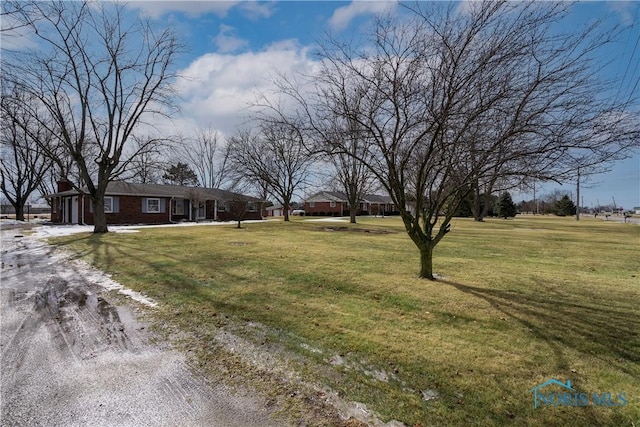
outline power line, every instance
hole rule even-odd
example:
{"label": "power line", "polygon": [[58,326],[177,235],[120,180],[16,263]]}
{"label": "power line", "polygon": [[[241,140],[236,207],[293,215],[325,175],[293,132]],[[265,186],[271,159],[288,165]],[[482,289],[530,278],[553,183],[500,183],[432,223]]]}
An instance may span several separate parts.
{"label": "power line", "polygon": [[[627,78],[627,74],[635,56],[638,46],[640,42],[640,34],[639,32],[630,58],[626,66],[616,95],[616,100],[620,96],[624,86]],[[629,93],[629,95],[625,103],[625,107],[628,105],[640,81],[640,75],[634,85],[633,89]],[[635,67],[631,75],[630,81],[626,88],[630,87],[639,65],[640,61],[635,61]],[[636,9],[633,21],[632,22],[632,28],[637,26],[637,21],[638,15],[640,11],[640,4]],[[629,43],[631,35],[631,29],[630,33],[625,43],[625,48]]]}
{"label": "power line", "polygon": [[[631,64],[637,48],[638,44],[638,40],[640,40],[640,35],[639,33],[639,37],[635,44],[633,51],[633,52],[625,69],[622,79],[623,82],[626,78],[627,73]],[[640,10],[640,5],[636,10],[636,12],[633,20],[634,26],[638,15],[638,14]],[[628,37],[626,43],[625,41],[625,46],[628,45],[630,37],[631,37],[631,31]]]}

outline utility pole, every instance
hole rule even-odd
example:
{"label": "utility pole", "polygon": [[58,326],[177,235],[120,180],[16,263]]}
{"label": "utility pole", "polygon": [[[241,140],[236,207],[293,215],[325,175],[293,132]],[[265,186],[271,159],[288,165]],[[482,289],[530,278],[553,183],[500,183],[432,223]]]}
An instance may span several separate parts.
{"label": "utility pole", "polygon": [[536,183],[534,179],[533,184],[533,191],[535,208],[535,214],[537,215],[539,214],[538,203],[536,196]]}
{"label": "utility pole", "polygon": [[576,220],[579,221],[580,217],[580,168],[578,168],[577,171],[577,186],[576,191],[577,189],[576,200],[577,207],[576,210]]}

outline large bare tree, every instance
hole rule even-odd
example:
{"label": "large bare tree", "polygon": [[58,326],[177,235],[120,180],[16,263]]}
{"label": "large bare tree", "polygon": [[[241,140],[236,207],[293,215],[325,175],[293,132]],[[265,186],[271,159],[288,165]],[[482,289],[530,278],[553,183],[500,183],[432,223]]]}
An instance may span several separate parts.
{"label": "large bare tree", "polygon": [[30,36],[36,40],[38,48],[27,51],[12,52],[3,57],[3,72],[10,74],[15,85],[38,100],[40,106],[46,109],[54,121],[50,131],[56,138],[61,155],[51,151],[52,158],[62,169],[61,159],[72,158],[80,178],[71,182],[76,189],[87,192],[94,206],[94,233],[103,233],[108,231],[104,209],[104,196],[108,183],[126,172],[131,162],[139,153],[149,151],[149,144],[156,144],[158,139],[148,139],[146,144],[131,145],[132,137],[140,126],[150,123],[149,119],[154,115],[166,115],[171,112],[173,95],[170,86],[176,76],[171,67],[181,48],[174,33],[169,30],[156,31],[148,22],[130,18],[125,12],[124,6],[118,3],[72,2],[35,2],[18,2],[11,17],[19,24],[31,29]]}
{"label": "large bare tree", "polygon": [[265,188],[284,208],[285,221],[289,221],[289,207],[296,191],[300,191],[308,183],[310,170],[313,164],[314,156],[306,147],[303,136],[299,127],[293,124],[283,122],[278,119],[270,121],[265,118],[260,123],[259,129],[254,131],[244,130],[240,131],[230,139],[228,147],[230,168],[234,174],[243,178],[245,182],[255,181],[252,186]]}
{"label": "large bare tree", "polygon": [[182,161],[188,163],[196,173],[199,181],[202,186],[206,188],[219,188],[224,187],[229,188],[233,184],[229,182],[228,169],[229,152],[226,148],[222,135],[216,130],[212,128],[202,128],[197,131],[196,135],[181,144],[178,156]]}
{"label": "large bare tree", "polygon": [[327,156],[335,171],[334,179],[346,196],[349,207],[350,223],[356,223],[356,215],[358,206],[363,197],[378,185],[374,175],[366,165],[372,158],[369,150],[370,142],[366,140],[366,132],[360,132],[355,123],[348,123],[347,125],[337,128],[335,132],[326,134],[340,141],[341,150],[332,150],[336,143],[332,142],[324,145],[328,148]]}
{"label": "large bare tree", "polygon": [[332,129],[335,116],[356,124],[370,142],[369,152],[375,154],[369,159],[357,158],[365,163],[386,189],[399,211],[408,234],[419,250],[421,262],[419,277],[433,279],[433,249],[450,230],[451,219],[475,185],[501,179],[530,177],[540,180],[562,180],[575,170],[577,158],[593,164],[627,153],[639,142],[638,115],[624,110],[624,105],[603,97],[610,82],[601,79],[595,69],[597,56],[610,40],[611,32],[599,31],[597,23],[582,29],[563,32],[558,25],[572,6],[560,3],[484,1],[456,3],[417,3],[406,10],[408,16],[377,17],[366,43],[346,43],[331,38],[322,46],[322,68],[314,77],[316,92],[302,94],[291,84],[283,91],[298,101],[299,110],[333,152],[350,153],[349,140],[326,137],[327,129]]}
{"label": "large bare tree", "polygon": [[126,173],[122,178],[135,182],[146,184],[157,184],[161,182],[162,176],[166,169],[170,166],[166,160],[167,156],[166,151],[174,146],[173,142],[166,139],[159,139],[149,135],[132,135],[132,142],[130,151],[137,154],[132,157]]}
{"label": "large bare tree", "polygon": [[[23,94],[15,93],[3,93],[0,103],[2,118],[0,125],[0,191],[14,208],[16,219],[20,221],[24,221],[24,208],[30,197],[40,189],[53,162],[45,154],[44,147],[50,145],[53,138],[50,132],[37,121],[23,106],[34,101]],[[7,89],[3,86],[3,92]]]}

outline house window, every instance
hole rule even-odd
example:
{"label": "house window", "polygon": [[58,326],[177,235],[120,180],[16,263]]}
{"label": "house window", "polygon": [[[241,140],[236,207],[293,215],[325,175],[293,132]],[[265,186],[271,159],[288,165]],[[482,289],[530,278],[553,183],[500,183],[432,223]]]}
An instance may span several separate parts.
{"label": "house window", "polygon": [[333,208],[337,207],[336,206],[336,202],[335,201],[331,201],[330,203],[330,207]]}
{"label": "house window", "polygon": [[184,215],[184,204],[183,200],[179,199],[181,200],[175,200],[173,206],[172,214],[175,215]]}
{"label": "house window", "polygon": [[160,199],[154,198],[151,198],[147,199],[147,213],[160,213]]}
{"label": "house window", "polygon": [[309,206],[312,208],[316,207],[315,206],[315,202],[314,201],[310,201],[312,202],[309,202]]}
{"label": "house window", "polygon": [[111,197],[104,197],[104,212],[107,213],[113,213],[113,198]]}

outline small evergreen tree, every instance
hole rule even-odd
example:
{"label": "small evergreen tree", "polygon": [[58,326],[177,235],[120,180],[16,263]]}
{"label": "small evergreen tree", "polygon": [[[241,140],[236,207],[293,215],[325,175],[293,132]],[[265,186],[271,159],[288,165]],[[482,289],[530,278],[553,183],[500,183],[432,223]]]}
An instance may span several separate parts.
{"label": "small evergreen tree", "polygon": [[576,214],[576,206],[571,200],[568,195],[564,195],[562,198],[555,203],[555,214],[559,216],[572,216]]}
{"label": "small evergreen tree", "polygon": [[196,174],[187,164],[178,162],[176,165],[171,165],[166,171],[163,177],[164,182],[168,184],[184,186],[198,186],[198,179]]}
{"label": "small evergreen tree", "polygon": [[507,192],[503,192],[500,197],[497,204],[497,210],[500,217],[506,218],[511,217],[515,217],[517,212],[516,207],[512,199],[510,194]]}

